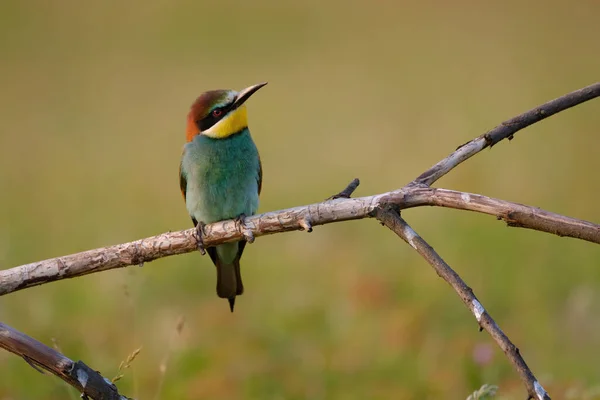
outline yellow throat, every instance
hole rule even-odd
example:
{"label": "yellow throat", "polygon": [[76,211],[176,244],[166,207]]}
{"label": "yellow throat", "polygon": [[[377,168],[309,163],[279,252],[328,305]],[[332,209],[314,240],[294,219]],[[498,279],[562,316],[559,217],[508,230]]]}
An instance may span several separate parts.
{"label": "yellow throat", "polygon": [[214,125],[207,130],[200,133],[202,134],[217,139],[223,139],[241,131],[248,127],[247,116],[247,109],[245,105],[241,105],[230,112]]}

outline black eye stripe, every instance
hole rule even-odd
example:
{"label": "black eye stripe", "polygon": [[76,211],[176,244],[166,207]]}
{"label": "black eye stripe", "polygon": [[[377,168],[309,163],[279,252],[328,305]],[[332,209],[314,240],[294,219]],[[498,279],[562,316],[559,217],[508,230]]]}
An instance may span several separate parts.
{"label": "black eye stripe", "polygon": [[[213,126],[230,112],[234,107],[235,101],[225,106],[213,109],[207,116],[200,120],[196,121],[196,123],[200,131],[205,131],[209,129]],[[223,112],[217,117],[214,116],[212,112],[219,108]]]}
{"label": "black eye stripe", "polygon": [[198,128],[202,131],[206,131],[220,120],[224,114],[223,114],[219,117],[214,117],[211,112],[209,115],[202,119],[198,121],[197,122]]}

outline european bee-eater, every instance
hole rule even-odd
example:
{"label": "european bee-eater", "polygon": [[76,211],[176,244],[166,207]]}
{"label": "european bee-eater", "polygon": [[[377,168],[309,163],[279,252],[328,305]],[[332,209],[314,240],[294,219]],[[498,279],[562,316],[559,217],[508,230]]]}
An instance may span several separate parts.
{"label": "european bee-eater", "polygon": [[[239,92],[231,90],[215,90],[206,92],[199,96],[192,106],[187,118],[187,142],[184,147],[180,167],[180,185],[189,215],[198,230],[199,243],[202,247],[203,225],[227,219],[237,219],[242,224],[245,217],[255,214],[258,208],[262,179],[262,167],[258,151],[248,129],[246,101],[249,97],[266,84],[266,82],[251,86]],[[216,290],[219,297],[228,299],[232,313],[236,297],[244,292],[240,270],[240,260],[247,241],[232,243],[227,243],[206,249],[217,270],[217,281]]]}

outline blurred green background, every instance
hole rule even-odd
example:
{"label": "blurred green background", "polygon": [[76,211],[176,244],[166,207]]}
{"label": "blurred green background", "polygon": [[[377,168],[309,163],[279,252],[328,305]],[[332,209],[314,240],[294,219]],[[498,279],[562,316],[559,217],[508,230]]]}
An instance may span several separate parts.
{"label": "blurred green background", "polygon": [[[600,68],[598,3],[593,1],[484,2],[222,1],[7,1],[0,2],[0,269],[192,226],[178,188],[178,166],[189,105],[202,91],[217,88],[241,88],[267,79],[270,84],[248,102],[251,129],[262,156],[264,177],[261,212],[319,201],[342,189],[354,176],[361,179],[357,197],[399,188],[460,145],[506,119],[553,98],[597,81]],[[522,399],[526,395],[516,373],[452,291],[411,248],[372,220],[322,226],[309,235],[297,232],[262,238],[246,250],[242,266],[247,292],[238,300],[234,315],[215,293],[215,272],[210,260],[195,253],[37,287],[1,297],[0,320],[50,345],[54,341],[71,359],[81,359],[110,378],[118,374],[118,364],[137,348],[143,348],[118,384],[123,394],[141,399],[462,399],[485,382],[500,385],[499,399]],[[527,362],[554,398],[584,398],[600,386],[600,246],[527,230],[509,229],[492,217],[451,210],[425,208],[405,211],[405,217],[467,281],[494,318],[520,348]],[[469,161],[440,181],[439,186],[494,196],[597,222],[600,218],[598,173],[600,102],[593,101],[539,123]],[[0,352],[0,399],[76,399],[76,393],[56,378],[43,376],[11,353]],[[180,335],[175,331],[180,316],[186,319]]]}

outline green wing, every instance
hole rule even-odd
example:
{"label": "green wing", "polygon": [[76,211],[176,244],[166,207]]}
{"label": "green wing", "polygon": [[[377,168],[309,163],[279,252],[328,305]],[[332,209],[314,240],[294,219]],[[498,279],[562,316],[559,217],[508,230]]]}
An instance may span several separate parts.
{"label": "green wing", "polygon": [[258,194],[260,195],[262,187],[262,166],[260,158],[260,155],[259,157],[259,164],[257,181],[258,185]]}
{"label": "green wing", "polygon": [[182,167],[181,163],[179,168],[180,182],[180,188],[185,202],[186,198],[187,182],[187,178],[182,168]]}

